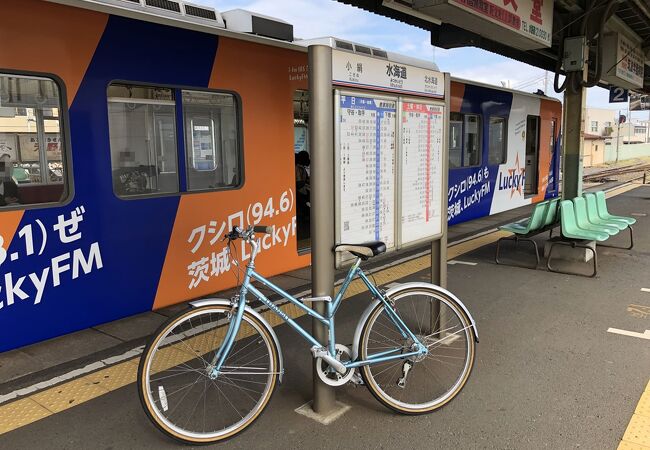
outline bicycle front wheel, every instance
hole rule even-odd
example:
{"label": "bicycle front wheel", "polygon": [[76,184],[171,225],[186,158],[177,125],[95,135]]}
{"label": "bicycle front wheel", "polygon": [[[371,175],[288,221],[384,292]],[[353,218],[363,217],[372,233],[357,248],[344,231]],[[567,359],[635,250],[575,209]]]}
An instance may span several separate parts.
{"label": "bicycle front wheel", "polygon": [[[443,406],[459,393],[470,375],[474,359],[475,343],[470,321],[461,307],[453,300],[433,289],[407,287],[391,295],[390,301],[394,303],[394,312],[428,350],[428,354],[370,364],[362,367],[361,372],[367,387],[382,404],[398,412],[406,414],[421,414],[430,412]],[[413,339],[405,337],[386,310],[384,303],[379,303],[369,316],[364,326],[360,343],[360,354],[363,359],[370,359],[379,353],[392,355],[411,352],[415,349]]]}
{"label": "bicycle front wheel", "polygon": [[226,439],[244,430],[258,417],[267,404],[275,388],[278,375],[279,357],[275,342],[264,324],[251,314],[245,312],[233,345],[218,376],[214,380],[209,376],[216,352],[222,345],[232,317],[230,306],[211,305],[185,311],[162,326],[145,349],[138,371],[138,386],[141,401],[148,416],[157,427],[169,436],[187,443],[206,444]]}

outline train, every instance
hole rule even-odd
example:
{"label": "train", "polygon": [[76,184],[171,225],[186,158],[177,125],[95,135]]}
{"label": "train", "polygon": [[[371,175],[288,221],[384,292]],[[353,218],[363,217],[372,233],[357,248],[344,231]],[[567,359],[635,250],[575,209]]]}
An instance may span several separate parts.
{"label": "train", "polygon": [[[233,226],[262,222],[275,230],[263,238],[256,268],[267,276],[310,265],[307,201],[300,201],[300,186],[296,185],[296,154],[307,151],[309,111],[306,46],[294,38],[289,23],[241,10],[220,13],[210,8],[172,0],[4,0],[0,43],[0,290],[0,352],[147,311],[159,309],[235,286],[236,280],[222,235]],[[448,224],[454,224],[539,201],[558,195],[560,103],[555,99],[452,78],[449,124]],[[413,59],[338,39],[348,49],[382,58]],[[420,61],[422,67],[437,68],[432,62]],[[248,256],[242,248],[238,256],[245,261]]]}

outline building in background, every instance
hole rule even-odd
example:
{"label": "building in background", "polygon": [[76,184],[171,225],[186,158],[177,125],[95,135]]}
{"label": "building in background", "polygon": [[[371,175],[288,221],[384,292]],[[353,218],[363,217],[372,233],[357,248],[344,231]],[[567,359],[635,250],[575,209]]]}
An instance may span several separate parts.
{"label": "building in background", "polygon": [[610,136],[615,129],[617,124],[617,111],[609,109],[593,108],[586,108],[585,123],[585,134],[588,134],[598,136]]}
{"label": "building in background", "polygon": [[602,164],[605,162],[605,137],[593,134],[585,133],[584,138],[583,167],[589,167]]}
{"label": "building in background", "polygon": [[612,145],[616,145],[617,139],[620,140],[619,144],[635,144],[646,143],[648,140],[648,129],[647,124],[640,121],[634,121],[632,122],[620,124],[620,129],[615,125],[611,134]]}

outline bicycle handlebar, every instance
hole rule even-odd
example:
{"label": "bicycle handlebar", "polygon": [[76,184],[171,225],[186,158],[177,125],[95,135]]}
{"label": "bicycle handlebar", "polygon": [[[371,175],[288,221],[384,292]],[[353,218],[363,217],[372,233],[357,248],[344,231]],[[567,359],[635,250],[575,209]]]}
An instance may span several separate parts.
{"label": "bicycle handlebar", "polygon": [[243,230],[236,226],[228,233],[224,237],[225,239],[234,240],[241,238],[247,240],[251,238],[254,233],[272,234],[274,228],[267,226],[257,225],[255,226],[250,226]]}
{"label": "bicycle handlebar", "polygon": [[272,231],[273,233],[272,227],[266,226],[258,225],[253,227],[253,232],[256,233],[272,234]]}

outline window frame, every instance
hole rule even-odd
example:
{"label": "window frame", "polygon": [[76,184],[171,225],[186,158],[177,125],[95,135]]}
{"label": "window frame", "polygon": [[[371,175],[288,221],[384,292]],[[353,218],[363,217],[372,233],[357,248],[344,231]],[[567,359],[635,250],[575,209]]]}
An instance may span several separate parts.
{"label": "window frame", "polygon": [[[175,113],[174,122],[176,131],[177,163],[179,186],[178,192],[153,194],[142,194],[125,197],[118,196],[111,186],[111,190],[115,198],[124,201],[129,201],[153,198],[176,197],[214,192],[237,190],[244,187],[246,180],[243,122],[243,102],[240,94],[236,91],[225,89],[216,89],[186,85],[145,82],[121,79],[110,79],[104,89],[107,118],[107,129],[109,133],[108,112],[108,88],[114,84],[130,84],[145,87],[154,87],[170,89],[175,93]],[[236,119],[239,154],[239,163],[241,170],[240,183],[235,186],[198,190],[187,190],[187,164],[185,134],[185,124],[182,94],[182,90],[212,93],[223,93],[233,95],[238,106]],[[107,133],[106,139],[109,143],[109,166],[110,164],[110,139]],[[177,101],[180,95],[181,102]]]}
{"label": "window frame", "polygon": [[[105,90],[106,96],[107,128],[108,153],[110,170],[111,188],[113,195],[120,200],[127,200],[166,197],[180,194],[182,185],[180,172],[181,172],[179,153],[178,107],[177,92],[174,88],[154,83],[126,82],[113,80],[108,83]],[[170,89],[174,96],[174,100],[157,101],[161,104],[174,102],[174,107],[173,122],[175,131],[176,157],[176,162],[177,192],[167,192],[138,194],[123,196],[119,195],[115,190],[114,184],[112,158],[112,149],[110,137],[110,111],[109,106],[111,102],[108,95],[108,89],[114,85],[128,85],[138,87]],[[148,104],[147,99],[136,99],[135,103],[146,104],[151,105],[156,104],[157,100],[150,100]],[[119,101],[115,103],[125,103]],[[141,100],[141,102],[136,101]]]}
{"label": "window frame", "polygon": [[[507,163],[508,155],[508,126],[509,116],[489,115],[488,118],[488,125],[487,129],[488,139],[487,138],[488,143],[487,148],[488,156],[487,160],[488,164],[486,165],[501,165]],[[491,133],[490,122],[492,118],[501,119],[503,122],[503,139],[502,143],[503,157],[501,161],[497,163],[490,163],[490,153]]]}
{"label": "window frame", "polygon": [[[243,118],[242,107],[243,103],[239,94],[235,91],[229,90],[179,87],[178,91],[181,97],[180,110],[177,110],[177,115],[182,121],[183,129],[182,136],[184,163],[185,181],[184,185],[185,189],[181,194],[227,191],[241,189],[245,183],[245,164],[243,140]],[[187,148],[186,124],[185,119],[186,118],[182,92],[185,91],[191,91],[203,93],[208,93],[232,95],[235,109],[235,120],[237,140],[238,160],[238,165],[240,169],[239,184],[232,186],[225,186],[213,188],[199,189],[189,190],[189,162]],[[192,153],[193,158],[193,148]]]}
{"label": "window frame", "polygon": [[[72,149],[70,144],[71,140],[69,113],[68,94],[66,85],[63,79],[59,76],[50,72],[39,72],[27,70],[23,70],[7,69],[0,67],[0,74],[18,77],[47,79],[55,83],[59,93],[60,104],[59,111],[59,133],[63,140],[61,148],[62,154],[61,160],[64,165],[62,200],[55,202],[51,202],[11,205],[0,207],[0,215],[5,212],[10,211],[55,208],[65,207],[73,201],[75,197],[75,191]],[[48,185],[48,183],[39,183],[38,186]],[[59,183],[51,183],[54,185]]]}
{"label": "window frame", "polygon": [[[461,116],[460,121],[454,119],[454,122],[460,122],[462,126],[461,129],[461,165],[458,167],[453,167],[449,166],[449,170],[455,170],[472,168],[483,167],[483,143],[484,139],[483,134],[483,115],[478,113],[465,113],[457,111],[450,111],[449,121],[451,125],[451,114],[458,114]],[[474,165],[464,165],[465,159],[468,154],[466,150],[466,117],[473,116],[478,118],[478,131],[477,131],[479,159],[478,163]]]}

